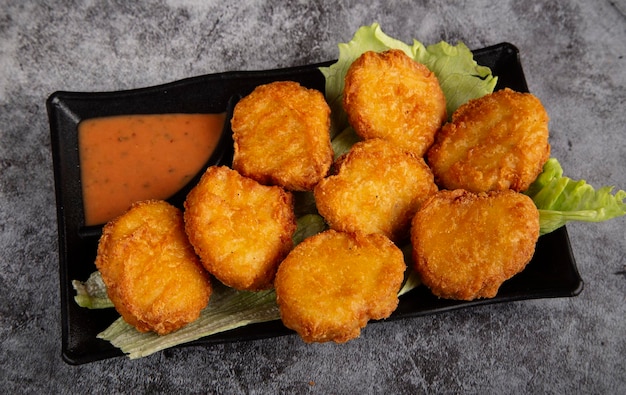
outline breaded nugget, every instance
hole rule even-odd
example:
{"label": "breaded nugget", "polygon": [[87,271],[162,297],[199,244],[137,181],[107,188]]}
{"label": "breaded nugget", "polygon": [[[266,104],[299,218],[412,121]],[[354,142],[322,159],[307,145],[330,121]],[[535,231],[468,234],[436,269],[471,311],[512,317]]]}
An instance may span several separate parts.
{"label": "breaded nugget", "polygon": [[185,202],[185,228],[190,240],[206,269],[225,285],[241,290],[258,290],[271,288],[278,265],[293,246],[292,236],[296,228],[296,220],[293,210],[293,195],[277,186],[264,186],[225,166],[219,167],[214,166],[207,169],[198,184],[190,191]]}
{"label": "breaded nugget", "polygon": [[446,101],[436,76],[424,65],[415,61],[399,50],[390,50],[382,53],[366,52],[353,62],[346,74],[343,98],[343,105],[348,117],[349,122],[359,136],[365,139],[374,138],[383,138],[421,157],[432,144],[436,133],[447,118],[446,109]]}
{"label": "breaded nugget", "polygon": [[475,194],[464,190],[440,191],[425,202],[412,221],[411,238],[413,249],[413,257],[415,268],[424,284],[429,287],[434,295],[444,298],[467,300],[494,297],[503,282],[523,270],[532,257],[539,234],[539,213],[533,202],[528,196],[509,190]]}
{"label": "breaded nugget", "polygon": [[311,190],[315,184],[327,174],[333,159],[333,153],[330,141],[330,110],[322,93],[313,89],[308,89],[295,82],[287,81],[281,81],[259,86],[250,94],[239,101],[235,107],[231,121],[234,143],[233,169],[265,185],[279,185],[289,190],[298,191]]}
{"label": "breaded nugget", "polygon": [[381,139],[368,139],[355,144],[349,152],[337,161],[337,174],[327,177],[318,184],[314,190],[314,194],[318,211],[334,230],[370,233],[381,233],[396,242],[409,237],[410,222],[422,202],[438,190],[432,174],[422,158],[401,149],[389,142]]}
{"label": "breaded nugget", "polygon": [[292,250],[280,266],[275,281],[277,300],[284,325],[296,331],[305,342],[324,342],[331,341],[342,343],[357,337],[370,319],[376,320],[386,318],[394,311],[398,303],[397,295],[403,280],[403,275],[406,268],[401,251],[385,236],[377,234],[345,233],[328,230],[306,239]]}
{"label": "breaded nugget", "polygon": [[207,305],[212,290],[208,274],[202,267],[185,233],[182,212],[164,201],[150,200],[134,204],[126,213],[106,224],[99,242],[95,263],[106,285],[109,297],[124,320],[142,332],[153,331],[161,335],[174,331],[198,318],[201,310]]}
{"label": "breaded nugget", "polygon": [[520,191],[525,191],[541,171],[550,154],[550,147],[548,141],[548,116],[541,102],[533,94],[516,92],[507,88],[470,101],[455,111],[450,122],[443,126],[426,157],[440,187],[447,189],[464,189],[474,192],[509,189]]}

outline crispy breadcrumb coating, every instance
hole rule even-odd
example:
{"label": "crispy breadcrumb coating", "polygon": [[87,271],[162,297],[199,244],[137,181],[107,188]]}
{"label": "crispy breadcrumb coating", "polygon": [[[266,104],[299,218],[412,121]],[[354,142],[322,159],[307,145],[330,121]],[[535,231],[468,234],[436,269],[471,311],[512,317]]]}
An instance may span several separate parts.
{"label": "crispy breadcrumb coating", "polygon": [[296,228],[292,194],[277,186],[265,186],[225,166],[219,167],[214,166],[207,169],[199,182],[189,193],[185,202],[185,228],[190,241],[206,269],[225,285],[242,290],[258,290],[271,288],[278,265],[293,246],[292,236]]}
{"label": "crispy breadcrumb coating", "polygon": [[124,214],[105,225],[98,247],[97,257],[95,263],[106,285],[109,297],[124,320],[142,332],[153,331],[161,335],[174,331],[198,318],[201,310],[207,305],[212,290],[208,274],[204,271],[185,234],[182,212],[164,201],[151,200],[136,203]]}
{"label": "crispy breadcrumb coating", "polygon": [[455,111],[450,122],[443,126],[427,155],[427,160],[433,171],[437,182],[442,189],[464,189],[474,192],[509,189],[525,191],[541,171],[550,154],[550,146],[548,142],[548,115],[539,99],[529,93],[516,92],[507,88],[468,102]]}
{"label": "crispy breadcrumb coating", "polygon": [[333,159],[333,153],[330,141],[330,110],[322,93],[314,89],[308,89],[295,82],[287,81],[279,81],[257,87],[253,92],[239,101],[235,107],[231,121],[234,143],[233,169],[265,185],[279,185],[289,190],[298,191],[311,190],[315,184],[327,174]]}
{"label": "crispy breadcrumb coating", "polygon": [[337,174],[327,177],[316,186],[314,193],[318,210],[333,229],[344,231],[360,231],[366,233],[382,233],[394,241],[400,241],[409,237],[410,222],[422,202],[438,190],[432,174],[422,158],[401,149],[382,139],[370,139],[355,144],[349,152],[337,161]]}
{"label": "crispy breadcrumb coating", "polygon": [[406,267],[402,253],[388,238],[379,234],[345,233],[329,230],[306,239],[292,250],[280,266],[275,281],[277,300],[284,325],[296,331],[305,342],[324,342],[331,341],[342,343],[360,336],[360,329],[365,327],[368,321],[387,318],[395,309],[398,303],[397,294],[402,283]]}
{"label": "crispy breadcrumb coating", "polygon": [[365,139],[374,138],[383,138],[421,157],[432,144],[436,133],[447,118],[445,97],[436,76],[424,65],[415,61],[399,50],[389,50],[381,53],[366,52],[353,62],[346,74],[343,96],[343,105],[348,117],[349,122],[359,136]]}
{"label": "crispy breadcrumb coating", "polygon": [[476,194],[463,190],[440,191],[425,202],[412,221],[411,237],[414,265],[424,284],[430,288],[434,295],[444,298],[467,300],[495,297],[502,283],[523,270],[532,257],[539,234],[539,213],[533,202],[528,196],[509,190]]}

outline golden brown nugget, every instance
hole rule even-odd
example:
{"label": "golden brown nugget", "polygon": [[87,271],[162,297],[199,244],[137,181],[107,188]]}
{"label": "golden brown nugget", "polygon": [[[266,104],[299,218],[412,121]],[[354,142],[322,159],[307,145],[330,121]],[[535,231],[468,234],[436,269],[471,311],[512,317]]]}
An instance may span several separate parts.
{"label": "golden brown nugget", "polygon": [[239,101],[235,107],[231,123],[234,142],[234,152],[233,167],[242,174],[266,185],[278,185],[290,190],[298,191],[311,190],[315,184],[327,174],[333,159],[333,153],[330,141],[330,110],[322,93],[313,89],[308,89],[295,82],[287,81],[280,81],[257,87],[252,93]]}
{"label": "golden brown nugget", "polygon": [[106,224],[99,242],[95,263],[106,285],[109,297],[124,320],[142,332],[153,331],[161,335],[174,331],[198,318],[201,310],[207,305],[212,290],[208,274],[202,267],[185,233],[182,211],[163,201],[151,200],[134,204],[125,214]]}
{"label": "golden brown nugget", "polygon": [[370,139],[355,144],[349,152],[338,161],[337,174],[327,177],[318,184],[314,190],[314,195],[319,212],[333,229],[352,232],[359,231],[366,233],[382,233],[394,241],[408,239],[411,220],[423,201],[438,190],[432,174],[422,158],[401,149],[382,139]]}
{"label": "golden brown nugget", "polygon": [[424,65],[415,61],[399,50],[390,50],[382,53],[366,52],[355,61],[347,71],[343,96],[343,105],[348,117],[349,122],[359,136],[365,139],[374,138],[383,138],[422,157],[433,142],[436,133],[447,118],[445,97],[436,76]]}
{"label": "golden brown nugget", "polygon": [[277,186],[264,186],[230,168],[213,166],[207,169],[199,182],[189,193],[185,202],[185,228],[190,240],[206,269],[225,285],[242,290],[258,290],[271,288],[278,265],[293,246],[292,236],[296,228],[296,221],[293,209],[293,198],[290,193]]}
{"label": "golden brown nugget", "polygon": [[510,189],[517,191],[525,191],[541,171],[550,154],[548,124],[549,118],[541,102],[533,94],[516,92],[507,88],[468,102],[455,111],[451,122],[443,126],[434,144],[428,152],[427,159],[439,184],[442,189],[464,189],[475,192]]}
{"label": "golden brown nugget", "polygon": [[510,190],[476,194],[462,190],[440,191],[426,202],[418,212],[412,222],[411,239],[413,247],[413,257],[415,268],[424,284],[429,287],[434,295],[444,298],[466,300],[495,297],[503,282],[523,270],[532,257],[539,234],[539,213],[532,200],[527,196]]}
{"label": "golden brown nugget", "polygon": [[377,234],[344,233],[329,230],[306,239],[292,250],[280,266],[275,281],[277,300],[284,325],[296,331],[305,342],[323,342],[332,341],[340,343],[356,338],[370,319],[376,320],[387,318],[396,309],[398,302],[397,294],[401,285],[406,267],[402,252],[385,236]]}

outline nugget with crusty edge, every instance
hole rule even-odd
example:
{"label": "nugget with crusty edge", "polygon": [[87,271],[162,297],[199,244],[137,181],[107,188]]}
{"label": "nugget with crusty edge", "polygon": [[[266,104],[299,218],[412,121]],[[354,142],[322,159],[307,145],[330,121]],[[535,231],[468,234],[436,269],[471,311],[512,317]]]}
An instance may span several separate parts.
{"label": "nugget with crusty edge", "polygon": [[164,201],[150,200],[134,204],[126,213],[106,224],[99,242],[95,263],[106,285],[109,297],[124,320],[142,332],[153,331],[161,335],[171,332],[197,319],[201,311],[207,304],[212,290],[208,274],[202,267],[185,233],[182,212]]}
{"label": "nugget with crusty edge", "polygon": [[432,144],[436,133],[447,118],[445,97],[436,76],[424,65],[415,61],[400,50],[390,50],[382,53],[366,52],[353,62],[346,74],[343,96],[343,105],[348,117],[349,122],[359,136],[365,139],[374,138],[383,138],[421,157]]}
{"label": "nugget with crusty edge", "polygon": [[289,190],[300,191],[311,190],[316,183],[327,174],[333,159],[333,153],[330,141],[330,110],[322,93],[314,89],[309,89],[291,81],[279,81],[257,87],[253,92],[239,101],[235,107],[231,121],[234,143],[233,169],[265,185],[279,185]]}
{"label": "nugget with crusty edge", "polygon": [[275,281],[277,300],[280,310],[281,318],[285,326],[296,331],[305,342],[323,342],[332,341],[340,343],[359,337],[361,328],[365,327],[368,321],[386,318],[394,311],[398,303],[397,295],[403,280],[405,265],[402,252],[386,237],[379,234],[345,233],[329,230],[306,239],[292,250],[280,266]]}
{"label": "nugget with crusty edge", "polygon": [[509,189],[522,192],[527,189],[541,171],[550,154],[548,123],[549,119],[547,113],[539,99],[529,93],[516,92],[507,88],[468,102],[457,109],[452,117],[452,121],[443,126],[436,138],[436,142],[427,152],[427,160],[435,175],[436,180],[442,189],[464,189],[474,192]]}
{"label": "nugget with crusty edge", "polygon": [[382,233],[394,241],[400,241],[409,237],[410,222],[422,202],[438,190],[432,174],[422,158],[401,149],[386,140],[378,139],[369,139],[355,144],[349,152],[337,160],[337,173],[322,180],[314,189],[314,194],[319,213],[323,216],[333,229],[344,231],[359,231],[367,233]]}
{"label": "nugget with crusty edge", "polygon": [[258,290],[271,288],[278,265],[293,246],[292,236],[296,228],[292,194],[277,186],[265,186],[225,166],[219,167],[214,166],[207,169],[198,184],[190,191],[185,202],[185,228],[190,240],[206,269],[227,286],[242,290]]}
{"label": "nugget with crusty edge", "polygon": [[467,300],[495,297],[503,282],[523,270],[532,257],[539,234],[539,213],[532,200],[527,196],[510,190],[476,194],[463,190],[440,191],[425,202],[412,221],[411,237],[415,269],[419,274],[423,283],[428,286],[434,295],[444,298]]}

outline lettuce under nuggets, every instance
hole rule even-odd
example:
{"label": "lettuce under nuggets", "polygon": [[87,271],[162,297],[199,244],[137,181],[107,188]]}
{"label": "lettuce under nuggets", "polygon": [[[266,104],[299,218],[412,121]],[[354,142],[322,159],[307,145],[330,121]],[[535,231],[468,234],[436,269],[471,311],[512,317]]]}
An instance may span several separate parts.
{"label": "lettuce under nuggets", "polygon": [[440,191],[425,202],[412,221],[411,238],[413,249],[413,257],[415,268],[424,284],[429,287],[434,295],[444,298],[467,300],[494,297],[503,282],[523,270],[532,257],[539,234],[539,213],[533,202],[528,196],[509,190],[476,194],[463,190]]}
{"label": "lettuce under nuggets", "polygon": [[333,153],[330,141],[330,110],[322,93],[313,89],[308,89],[295,82],[287,81],[279,81],[257,87],[252,93],[239,101],[235,107],[231,125],[233,131],[234,147],[233,169],[265,185],[279,185],[289,190],[298,191],[311,190],[315,184],[327,174],[333,159]]}
{"label": "lettuce under nuggets", "polygon": [[183,214],[178,209],[163,201],[152,200],[136,203],[124,214],[105,225],[98,247],[98,253],[95,263],[106,285],[109,297],[124,320],[142,332],[153,331],[161,335],[174,331],[198,318],[201,310],[207,305],[212,290],[208,274],[203,269],[184,231]]}
{"label": "lettuce under nuggets", "polygon": [[349,122],[359,136],[365,139],[374,138],[383,138],[422,157],[433,142],[436,133],[447,118],[445,97],[436,76],[424,65],[415,61],[399,50],[390,50],[382,53],[366,52],[353,62],[346,75],[343,97],[343,105],[348,117]]}
{"label": "lettuce under nuggets", "polygon": [[225,166],[219,167],[214,166],[207,169],[198,184],[190,191],[185,202],[185,228],[190,240],[206,269],[225,285],[242,290],[258,290],[271,288],[278,265],[293,246],[292,236],[296,228],[292,194],[277,186],[264,186]]}
{"label": "lettuce under nuggets", "polygon": [[370,139],[356,143],[347,154],[339,158],[337,165],[337,173],[322,180],[314,189],[314,195],[319,212],[333,229],[343,231],[360,231],[366,233],[382,233],[394,241],[400,241],[409,237],[410,222],[422,202],[438,190],[432,174],[422,158],[401,149],[382,139]]}
{"label": "lettuce under nuggets", "polygon": [[328,230],[306,239],[292,250],[280,266],[275,281],[277,300],[284,325],[296,331],[305,342],[323,342],[332,341],[340,343],[356,338],[370,319],[378,320],[386,318],[396,309],[398,302],[397,294],[402,283],[406,267],[402,252],[385,236],[377,234],[345,233]]}
{"label": "lettuce under nuggets", "polygon": [[474,192],[483,192],[493,190],[512,189],[519,192],[527,189],[541,171],[550,154],[550,147],[548,141],[548,115],[538,98],[528,93],[515,92],[507,88],[468,102],[456,110],[452,117],[452,121],[443,126],[436,138],[436,142],[427,153],[427,160],[433,171],[437,182],[442,189],[464,189]]}

